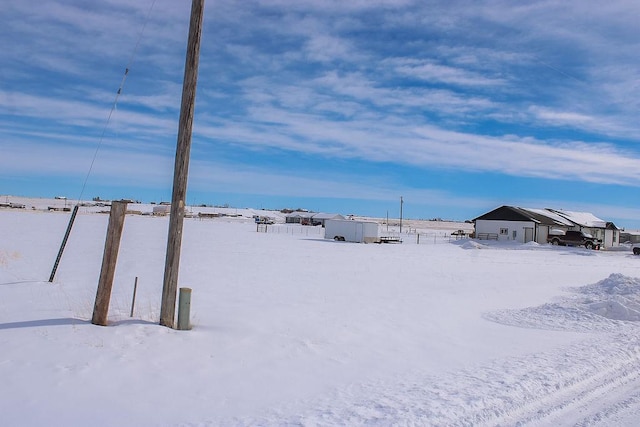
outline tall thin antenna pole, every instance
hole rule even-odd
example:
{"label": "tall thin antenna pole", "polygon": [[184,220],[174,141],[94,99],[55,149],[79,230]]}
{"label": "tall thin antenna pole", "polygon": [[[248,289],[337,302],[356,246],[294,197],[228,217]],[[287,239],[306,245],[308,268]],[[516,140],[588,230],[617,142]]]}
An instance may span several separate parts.
{"label": "tall thin antenna pole", "polygon": [[403,210],[403,198],[401,195],[400,200],[400,233],[402,233],[402,228]]}
{"label": "tall thin antenna pole", "polygon": [[175,163],[172,199],[165,266],[160,321],[160,325],[173,328],[175,313],[177,287],[184,215],[189,162],[198,70],[200,45],[204,8],[204,0],[192,0],[192,5],[184,74],[182,98]]}

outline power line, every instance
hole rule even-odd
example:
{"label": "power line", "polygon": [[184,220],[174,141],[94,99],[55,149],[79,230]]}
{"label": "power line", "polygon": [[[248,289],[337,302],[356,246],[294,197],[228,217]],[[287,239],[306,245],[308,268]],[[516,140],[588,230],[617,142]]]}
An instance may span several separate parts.
{"label": "power line", "polygon": [[78,203],[82,199],[88,180],[92,172],[99,151],[102,145],[106,131],[111,121],[113,114],[116,109],[119,98],[122,93],[130,68],[137,54],[140,43],[154,6],[157,0],[153,0],[147,14],[142,28],[133,51],[127,63],[121,82],[119,86],[113,103],[100,137],[89,168],[83,183],[79,197],[77,199]]}

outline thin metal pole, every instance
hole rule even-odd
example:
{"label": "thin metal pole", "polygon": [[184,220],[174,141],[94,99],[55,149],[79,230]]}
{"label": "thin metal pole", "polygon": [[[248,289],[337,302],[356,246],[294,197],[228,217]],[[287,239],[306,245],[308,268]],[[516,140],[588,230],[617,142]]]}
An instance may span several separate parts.
{"label": "thin metal pole", "polygon": [[137,275],[135,278],[134,285],[133,295],[132,299],[131,308],[130,317],[133,317],[134,311],[135,302],[137,289],[138,279]]}
{"label": "thin metal pole", "polygon": [[401,195],[400,200],[400,233],[402,233],[402,228],[403,210],[403,198]]}
{"label": "thin metal pole", "polygon": [[49,282],[53,282],[54,278],[66,245],[74,222],[78,211],[78,205],[76,204],[73,209],[71,217],[68,225],[60,248],[52,270],[50,275]]}
{"label": "thin metal pole", "polygon": [[193,121],[198,71],[200,44],[204,11],[204,0],[192,0],[192,6],[183,84],[182,100],[175,162],[173,188],[163,286],[160,323],[161,325],[173,328],[175,315],[177,284],[180,256],[185,205]]}

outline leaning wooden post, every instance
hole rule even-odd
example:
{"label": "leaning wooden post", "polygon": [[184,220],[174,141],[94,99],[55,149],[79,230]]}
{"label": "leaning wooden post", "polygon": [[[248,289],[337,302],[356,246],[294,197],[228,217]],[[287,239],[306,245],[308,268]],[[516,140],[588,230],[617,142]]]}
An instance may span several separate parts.
{"label": "leaning wooden post", "polygon": [[126,212],[127,202],[115,201],[112,202],[103,257],[102,266],[97,291],[92,320],[91,324],[107,326],[107,317],[116,264],[125,216]]}
{"label": "leaning wooden post", "polygon": [[204,7],[204,0],[192,0],[192,6],[183,84],[182,100],[178,133],[174,173],[173,189],[164,276],[160,320],[160,325],[173,328],[174,324],[177,286],[186,194],[193,119],[198,71],[200,44]]}

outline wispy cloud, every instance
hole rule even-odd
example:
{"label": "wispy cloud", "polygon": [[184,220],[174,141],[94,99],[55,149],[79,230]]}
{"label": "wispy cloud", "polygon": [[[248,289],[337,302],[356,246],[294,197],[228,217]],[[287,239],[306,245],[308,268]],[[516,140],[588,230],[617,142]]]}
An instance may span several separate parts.
{"label": "wispy cloud", "polygon": [[430,61],[425,61],[409,59],[398,59],[393,61],[395,65],[396,72],[432,83],[440,83],[467,86],[493,86],[505,84],[504,79],[487,77],[470,70],[434,63]]}
{"label": "wispy cloud", "polygon": [[[638,109],[640,105],[639,48],[640,29],[635,22],[640,6],[623,0],[516,3],[499,0],[485,0],[452,4],[433,1],[237,1],[221,0],[206,5],[194,130],[191,186],[205,192],[233,181],[232,191],[259,194],[374,200],[396,197],[400,191],[422,198],[482,206],[482,180],[491,179],[491,203],[536,189],[529,199],[560,200],[569,195],[556,193],[563,183],[587,186],[617,207],[622,192],[637,193],[640,164]],[[49,173],[53,176],[76,176],[95,151],[127,64],[132,65],[95,165],[95,183],[123,182],[140,189],[165,186],[171,171],[158,171],[169,164],[175,145],[190,3],[169,0],[145,1],[110,0],[94,3],[78,0],[52,0],[38,5],[12,0],[1,3],[0,72],[4,84],[0,90],[0,143],[3,184],[15,177]],[[496,179],[527,184],[527,188],[515,189]],[[60,167],[63,157],[73,170]],[[37,159],[27,153],[43,153]]]}

